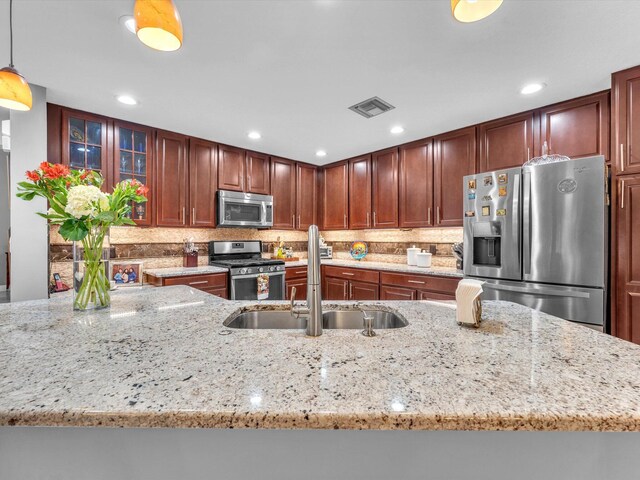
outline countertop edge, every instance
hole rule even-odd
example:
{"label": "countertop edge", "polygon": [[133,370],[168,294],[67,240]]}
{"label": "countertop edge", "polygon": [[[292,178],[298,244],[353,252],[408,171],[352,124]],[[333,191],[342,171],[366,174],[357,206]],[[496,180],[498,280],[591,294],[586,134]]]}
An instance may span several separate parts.
{"label": "countertop edge", "polygon": [[380,414],[344,415],[333,413],[299,413],[291,414],[255,412],[236,413],[176,412],[116,412],[112,413],[68,412],[60,413],[0,413],[0,427],[54,427],[159,428],[212,428],[216,429],[351,430],[472,431],[564,431],[623,432],[640,432],[640,417],[624,416],[607,417],[573,416],[561,418],[554,416],[534,415],[526,417],[462,415],[429,415],[394,413]]}

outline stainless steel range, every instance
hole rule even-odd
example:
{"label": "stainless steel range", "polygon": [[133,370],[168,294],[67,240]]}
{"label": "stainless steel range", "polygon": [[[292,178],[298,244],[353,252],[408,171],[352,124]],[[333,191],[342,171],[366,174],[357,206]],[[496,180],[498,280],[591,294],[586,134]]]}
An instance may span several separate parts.
{"label": "stainless steel range", "polygon": [[229,268],[230,282],[230,300],[285,300],[285,262],[281,260],[262,259],[262,241],[210,241],[209,246],[209,265]]}

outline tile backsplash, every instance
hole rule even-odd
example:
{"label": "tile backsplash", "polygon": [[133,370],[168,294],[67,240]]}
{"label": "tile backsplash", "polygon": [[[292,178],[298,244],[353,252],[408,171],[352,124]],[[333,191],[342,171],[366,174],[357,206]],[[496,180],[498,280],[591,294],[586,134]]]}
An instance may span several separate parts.
{"label": "tile backsplash", "polygon": [[[212,240],[261,240],[263,244],[263,252],[268,255],[278,238],[293,248],[295,256],[306,258],[307,242],[307,232],[295,231],[244,229],[209,229],[113,227],[110,233],[112,252],[117,260],[143,261],[143,269],[182,266],[182,243],[184,238],[192,238],[199,248],[198,265],[208,264],[208,242]],[[451,244],[462,241],[462,228],[449,228],[437,229],[422,229],[348,230],[322,232],[325,241],[334,248],[334,258],[350,258],[349,251],[352,242],[359,240],[368,243],[369,253],[365,260],[404,263],[406,259],[406,247],[415,246],[434,253],[433,264],[437,266],[455,266],[455,259],[452,255]],[[52,226],[50,232],[50,252],[51,272],[59,273],[65,283],[71,284],[72,266],[71,243],[64,240],[58,233],[58,227]]]}

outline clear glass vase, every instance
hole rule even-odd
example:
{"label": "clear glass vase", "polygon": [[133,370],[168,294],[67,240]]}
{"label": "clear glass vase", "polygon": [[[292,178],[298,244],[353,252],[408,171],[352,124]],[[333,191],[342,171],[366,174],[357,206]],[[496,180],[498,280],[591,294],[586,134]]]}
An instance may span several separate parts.
{"label": "clear glass vase", "polygon": [[81,311],[108,308],[110,304],[109,262],[110,254],[109,227],[97,227],[90,230],[89,234],[82,240],[73,243],[73,300],[74,310]]}

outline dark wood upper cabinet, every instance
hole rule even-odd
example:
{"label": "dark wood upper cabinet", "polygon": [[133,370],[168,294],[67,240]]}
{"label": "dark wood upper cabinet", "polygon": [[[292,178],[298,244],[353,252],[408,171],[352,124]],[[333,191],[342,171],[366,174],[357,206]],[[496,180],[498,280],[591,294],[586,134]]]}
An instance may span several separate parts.
{"label": "dark wood upper cabinet", "polygon": [[535,156],[543,154],[543,143],[547,142],[549,149],[549,153],[565,155],[571,158],[578,158],[599,155],[604,155],[606,160],[609,161],[609,133],[610,125],[609,92],[604,92],[549,106],[540,110],[540,131],[535,148]]}
{"label": "dark wood upper cabinet", "polygon": [[478,130],[479,154],[479,172],[486,172],[522,166],[527,160],[533,157],[534,151],[534,124],[535,116],[533,111],[520,114],[497,120],[479,125]]}
{"label": "dark wood upper cabinet", "polygon": [[612,320],[612,335],[640,344],[640,175],[618,176],[616,188],[619,193],[616,205],[616,246],[611,250],[617,253],[616,265],[614,297],[611,301],[615,303],[615,314]]}
{"label": "dark wood upper cabinet", "polygon": [[292,230],[296,228],[296,163],[292,161],[279,158],[271,157],[271,190],[273,197],[273,228]]}
{"label": "dark wood upper cabinet", "polygon": [[436,226],[463,226],[463,177],[476,173],[476,130],[474,126],[466,128],[434,137],[434,177],[435,191],[434,202],[436,213]]}
{"label": "dark wood upper cabinet", "polygon": [[187,211],[188,171],[186,155],[188,137],[179,134],[163,131],[157,131],[155,160],[156,182],[156,225],[161,226],[185,226],[187,222]]}
{"label": "dark wood upper cabinet", "polygon": [[317,169],[315,166],[298,163],[296,166],[296,205],[297,219],[296,228],[300,230],[307,230],[310,225],[317,224],[317,181],[316,177],[317,173]]}
{"label": "dark wood upper cabinet", "polygon": [[432,139],[428,139],[401,146],[399,153],[399,227],[406,228],[427,227],[433,225],[433,144]]}
{"label": "dark wood upper cabinet", "polygon": [[372,173],[373,221],[373,228],[389,228],[398,227],[398,148],[391,148],[372,154]]}
{"label": "dark wood upper cabinet", "polygon": [[221,190],[239,191],[240,192],[244,191],[245,185],[245,151],[241,149],[224,145],[219,145],[218,150],[218,185]]}
{"label": "dark wood upper cabinet", "polygon": [[329,230],[338,230],[348,228],[349,185],[348,162],[344,162],[337,164],[328,166],[324,168],[321,184],[321,195],[323,199],[322,203],[321,214],[323,228]]}
{"label": "dark wood upper cabinet", "polygon": [[190,226],[216,228],[216,202],[217,180],[217,163],[218,145],[208,141],[194,138],[190,138],[189,143],[189,207],[188,214]]}
{"label": "dark wood upper cabinet", "polygon": [[61,114],[61,162],[75,170],[92,170],[100,173],[104,179],[103,190],[110,191],[112,186],[111,170],[112,164],[111,160],[112,136],[111,120],[105,117],[63,108]]}
{"label": "dark wood upper cabinet", "polygon": [[372,167],[370,154],[349,160],[349,228],[354,229],[362,229],[371,228],[372,223]]}
{"label": "dark wood upper cabinet", "polygon": [[270,195],[270,171],[269,156],[262,154],[248,151],[246,154],[246,174],[245,189],[244,191],[257,194]]}
{"label": "dark wood upper cabinet", "polygon": [[640,173],[640,66],[612,74],[612,121],[614,126],[612,133],[612,146],[611,150],[614,168],[617,174]]}
{"label": "dark wood upper cabinet", "polygon": [[134,179],[149,187],[150,191],[147,202],[139,204],[133,203],[132,207],[131,218],[139,225],[149,226],[153,224],[153,200],[155,196],[153,176],[153,143],[154,133],[151,128],[116,120],[114,124],[114,141],[113,172],[112,176],[114,185],[122,180]]}

